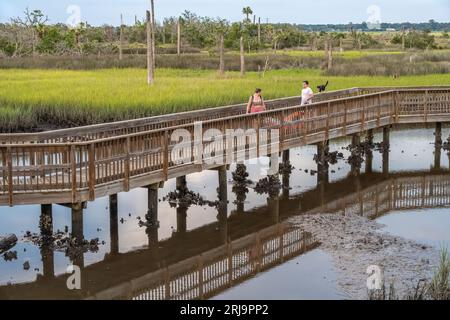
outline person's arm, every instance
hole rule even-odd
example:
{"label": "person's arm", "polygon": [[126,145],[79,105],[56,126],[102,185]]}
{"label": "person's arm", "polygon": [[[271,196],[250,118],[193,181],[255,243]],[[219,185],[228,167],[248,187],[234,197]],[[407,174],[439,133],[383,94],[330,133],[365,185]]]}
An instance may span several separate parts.
{"label": "person's arm", "polygon": [[253,97],[252,95],[249,99],[246,110],[247,115],[249,112],[250,114],[253,98]]}
{"label": "person's arm", "polygon": [[261,98],[262,102],[262,106],[264,110],[268,110],[266,108],[265,102],[262,96]]}

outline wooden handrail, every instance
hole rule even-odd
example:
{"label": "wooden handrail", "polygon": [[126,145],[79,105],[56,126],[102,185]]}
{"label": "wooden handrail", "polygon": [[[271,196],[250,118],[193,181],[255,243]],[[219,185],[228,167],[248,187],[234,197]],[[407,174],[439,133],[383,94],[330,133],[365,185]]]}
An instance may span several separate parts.
{"label": "wooden handrail", "polygon": [[[182,170],[169,158],[174,146],[170,139],[171,134],[178,129],[185,129],[194,139],[186,144],[196,143],[202,148],[201,141],[196,141],[194,133],[195,127],[194,122],[172,126],[83,141],[51,142],[42,143],[38,142],[8,143],[0,144],[3,166],[0,184],[0,205],[10,205],[45,200],[27,200],[25,192],[38,194],[51,193],[54,199],[56,194],[67,194],[66,202],[93,200],[97,197],[114,192],[126,191],[142,184],[146,175],[150,182],[161,182],[175,176],[182,175],[184,170],[199,171],[199,166],[195,159],[188,159]],[[294,105],[255,114],[235,114],[203,121],[201,135],[210,128],[231,129],[255,129],[259,133],[261,129],[280,129],[281,150],[303,145],[404,121],[408,123],[423,123],[437,121],[450,121],[450,88],[426,88],[405,89],[381,91],[318,102],[305,106]],[[261,147],[270,147],[261,141],[258,133],[256,140],[258,157]],[[294,114],[295,118],[286,118]]]}
{"label": "wooden handrail", "polygon": [[[52,140],[70,139],[78,141],[82,141],[93,140],[91,136],[102,135],[112,131],[112,135],[118,135],[113,131],[129,130],[137,130],[142,131],[138,128],[148,126],[159,126],[166,127],[196,120],[204,120],[205,117],[216,118],[220,117],[224,113],[233,113],[242,114],[245,108],[245,104],[238,104],[229,106],[209,108],[182,112],[175,114],[169,114],[149,117],[131,120],[125,120],[116,122],[91,125],[81,127],[40,132],[32,133],[10,133],[0,134],[0,143],[19,141],[22,142],[44,142]],[[446,89],[450,89],[450,86],[439,86],[435,87],[365,87],[340,90],[317,94],[315,97],[315,102],[320,102],[341,97],[349,97],[366,93],[373,93],[391,90],[411,90],[427,88],[438,90]],[[289,97],[287,98],[270,100],[266,102],[270,109],[279,108],[278,106],[286,104],[291,105],[296,105],[299,101],[299,97]]]}

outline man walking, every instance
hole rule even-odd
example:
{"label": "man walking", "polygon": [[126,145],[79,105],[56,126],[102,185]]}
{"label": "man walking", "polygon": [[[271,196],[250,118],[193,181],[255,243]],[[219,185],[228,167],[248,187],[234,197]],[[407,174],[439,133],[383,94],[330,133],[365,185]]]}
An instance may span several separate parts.
{"label": "man walking", "polygon": [[305,105],[312,103],[312,100],[314,96],[314,94],[312,90],[309,85],[309,81],[305,81],[307,80],[303,81],[303,86],[301,100],[301,104],[302,106]]}

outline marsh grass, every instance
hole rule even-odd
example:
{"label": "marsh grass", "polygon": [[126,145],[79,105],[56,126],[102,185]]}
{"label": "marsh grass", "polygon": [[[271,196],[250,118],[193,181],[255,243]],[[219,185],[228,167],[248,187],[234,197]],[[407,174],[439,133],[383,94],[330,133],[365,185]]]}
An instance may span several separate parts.
{"label": "marsh grass", "polygon": [[378,290],[370,290],[368,293],[368,300],[397,300],[401,299],[406,300],[450,300],[450,288],[449,284],[450,268],[450,261],[448,251],[446,247],[442,247],[441,249],[439,266],[435,272],[431,281],[429,284],[423,279],[419,280],[416,286],[408,291],[404,297],[399,297],[396,291],[394,283],[390,283],[388,290],[383,283],[382,289]]}
{"label": "marsh grass", "polygon": [[447,248],[442,248],[440,258],[440,263],[438,268],[434,275],[430,285],[429,292],[430,297],[435,300],[449,300],[450,298],[449,275],[450,277],[450,261],[448,252]]}
{"label": "marsh grass", "polygon": [[37,70],[9,69],[0,71],[0,132],[11,132],[41,130],[45,128],[62,128],[186,111],[202,108],[221,106],[245,102],[257,86],[262,88],[265,100],[290,96],[295,96],[300,94],[302,80],[309,79],[313,88],[329,80],[330,84],[328,90],[333,90],[361,86],[395,86],[450,85],[450,74],[403,77],[396,79],[389,77],[369,77],[365,76],[349,77],[323,76],[320,70],[304,69],[293,69],[270,71],[263,77],[256,72],[250,72],[243,78],[236,72],[229,72],[220,77],[216,71],[204,70],[158,69],[154,86],[148,87],[146,83],[146,71],[142,69],[109,69],[82,71],[58,70]]}
{"label": "marsh grass", "polygon": [[327,70],[326,74],[330,75],[349,76],[365,75],[376,76],[399,76],[414,75],[437,74],[443,74],[450,73],[450,51],[446,50],[441,51],[419,52],[410,52],[399,54],[377,54],[360,57],[356,57],[352,59],[341,59],[336,62],[331,70]]}

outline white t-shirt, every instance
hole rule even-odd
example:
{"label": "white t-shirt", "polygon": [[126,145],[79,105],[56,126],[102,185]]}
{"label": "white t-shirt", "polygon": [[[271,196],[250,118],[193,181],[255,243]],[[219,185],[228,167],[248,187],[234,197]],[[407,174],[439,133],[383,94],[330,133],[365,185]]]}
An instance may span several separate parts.
{"label": "white t-shirt", "polygon": [[302,90],[302,105],[311,103],[313,101],[309,100],[308,102],[308,99],[312,97],[314,93],[310,87],[309,87]]}

